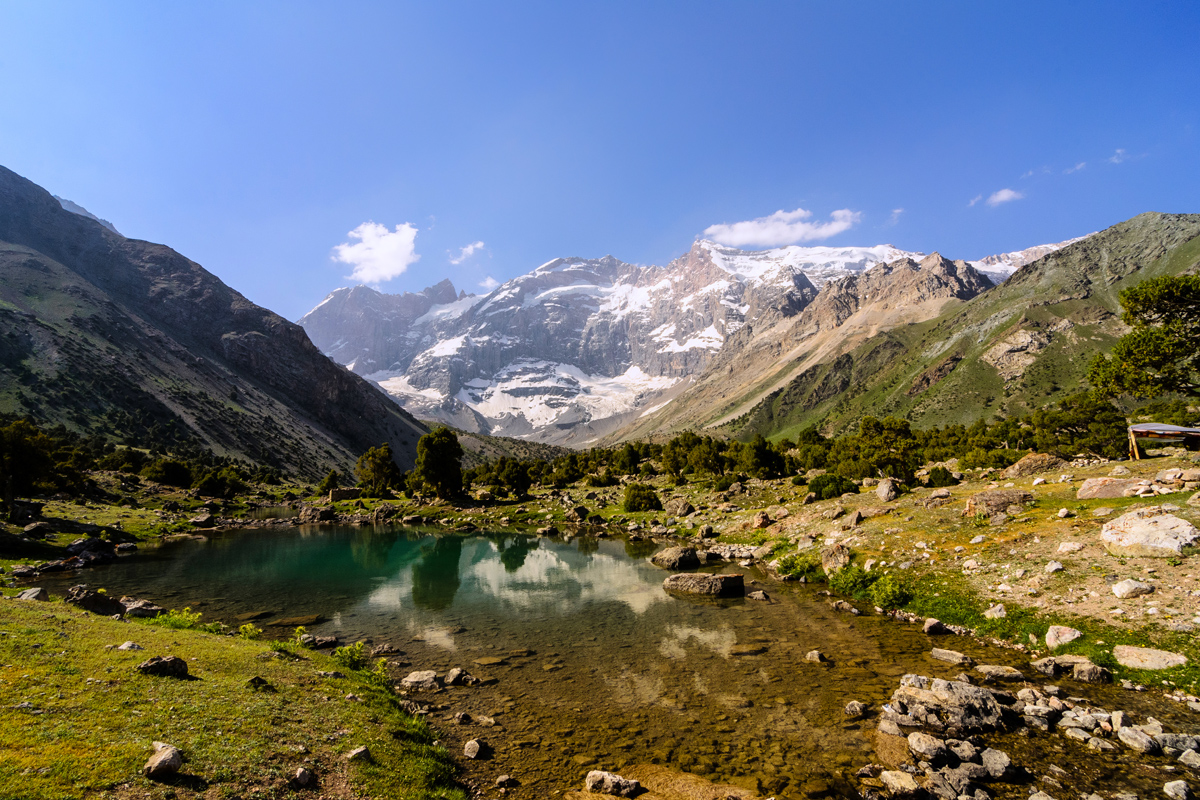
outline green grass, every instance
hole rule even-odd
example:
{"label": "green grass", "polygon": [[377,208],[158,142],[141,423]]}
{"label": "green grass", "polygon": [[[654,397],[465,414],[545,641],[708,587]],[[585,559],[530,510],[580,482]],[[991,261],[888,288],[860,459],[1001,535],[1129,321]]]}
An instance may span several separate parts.
{"label": "green grass", "polygon": [[[394,695],[367,672],[347,670],[325,655],[279,644],[280,658],[267,643],[159,625],[119,622],[87,614],[59,602],[39,603],[0,600],[0,799],[79,798],[118,792],[150,797],[291,797],[287,781],[302,763],[314,771],[323,785],[333,787],[348,781],[357,794],[375,797],[418,798],[466,798],[454,784],[454,764],[426,724],[398,709]],[[183,773],[169,784],[155,784],[139,774],[155,739],[179,746],[185,757]],[[187,659],[194,681],[141,676],[133,667],[149,656],[172,654]],[[375,763],[348,765],[344,755],[356,746],[369,745]],[[128,639],[139,643],[144,651],[108,650]],[[255,691],[246,681],[257,675],[275,690]],[[318,673],[341,668],[349,677],[332,679]],[[31,711],[10,708],[24,701],[33,704]],[[343,700],[348,693],[361,700]]]}

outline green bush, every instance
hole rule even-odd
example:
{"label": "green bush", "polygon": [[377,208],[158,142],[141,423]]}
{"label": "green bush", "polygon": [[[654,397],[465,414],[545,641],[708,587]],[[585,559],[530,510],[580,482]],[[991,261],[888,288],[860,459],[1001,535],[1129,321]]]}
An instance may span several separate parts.
{"label": "green bush", "polygon": [[837,474],[828,473],[816,477],[808,484],[809,490],[817,495],[818,499],[822,500],[833,499],[847,493],[859,494],[859,488],[854,482]]}
{"label": "green bush", "polygon": [[364,642],[359,641],[352,644],[338,647],[333,651],[332,656],[339,664],[348,669],[359,670],[367,668],[370,664],[370,658],[366,650]]}
{"label": "green bush", "polygon": [[776,566],[777,570],[781,575],[796,578],[802,577],[811,582],[824,580],[824,574],[821,567],[819,553],[816,546],[808,549],[781,557],[778,561]]}
{"label": "green bush", "polygon": [[870,587],[870,597],[875,606],[886,610],[902,608],[912,600],[912,594],[904,582],[895,576],[889,574],[881,577]]}
{"label": "green bush", "polygon": [[263,632],[262,629],[257,628],[253,623],[246,623],[238,628],[238,634],[241,638],[249,640],[256,640],[260,638]]}
{"label": "green bush", "polygon": [[839,594],[850,597],[865,598],[869,589],[877,581],[877,576],[867,572],[856,565],[851,565],[840,570],[828,577],[828,583],[831,589]]}
{"label": "green bush", "polygon": [[193,476],[189,467],[181,461],[165,458],[156,460],[142,469],[140,473],[141,477],[162,484],[182,488],[189,488],[193,481]]}
{"label": "green bush", "polygon": [[220,633],[223,627],[220,623],[208,623],[203,625],[200,621],[202,616],[201,612],[193,612],[188,606],[181,611],[172,609],[156,617],[146,618],[146,622],[174,629],[193,629],[213,633]]}
{"label": "green bush", "polygon": [[796,475],[791,478],[792,485],[797,486],[803,486],[808,483],[807,478],[803,475]]}
{"label": "green bush", "polygon": [[601,488],[614,486],[619,483],[618,478],[607,469],[603,469],[598,473],[587,476],[585,482],[587,486]]}
{"label": "green bush", "polygon": [[662,510],[662,504],[657,494],[652,487],[643,484],[631,483],[625,487],[623,502],[623,511],[628,512],[640,512],[658,510]]}
{"label": "green bush", "polygon": [[931,488],[938,488],[958,485],[959,482],[947,468],[942,466],[937,466],[930,470],[926,485]]}

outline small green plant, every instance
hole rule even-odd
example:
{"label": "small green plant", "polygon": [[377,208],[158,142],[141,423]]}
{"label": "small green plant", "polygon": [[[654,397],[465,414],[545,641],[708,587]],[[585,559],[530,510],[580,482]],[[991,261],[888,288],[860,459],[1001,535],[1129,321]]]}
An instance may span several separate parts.
{"label": "small green plant", "polygon": [[886,610],[902,608],[912,599],[912,594],[905,583],[892,574],[881,576],[870,588],[870,597],[875,606]]}
{"label": "small green plant", "polygon": [[333,651],[332,656],[340,665],[351,670],[361,670],[367,668],[370,662],[364,642],[359,641],[352,644],[339,647]]}
{"label": "small green plant", "polygon": [[970,524],[974,527],[981,528],[990,526],[990,517],[983,513],[977,513],[971,519]]}
{"label": "small green plant", "polygon": [[808,581],[813,582],[823,580],[824,574],[821,568],[819,554],[815,547],[781,557],[777,564],[777,570],[781,575],[794,578],[803,578]]}
{"label": "small green plant", "polygon": [[391,683],[391,678],[388,672],[386,659],[380,658],[375,663],[374,667],[368,675],[368,678],[374,683],[384,688],[390,687]]}
{"label": "small green plant", "polygon": [[193,612],[189,606],[181,610],[172,609],[154,618],[155,623],[173,629],[189,629],[198,627],[202,616],[201,612]]}
{"label": "small green plant", "polygon": [[303,637],[307,636],[308,632],[305,626],[298,626],[294,629],[291,641],[298,645],[303,643]]}
{"label": "small green plant", "polygon": [[837,498],[844,494],[850,493],[855,494],[859,493],[859,488],[853,481],[837,474],[827,473],[816,477],[808,484],[809,490],[817,495],[818,499],[825,500]]}
{"label": "small green plant", "polygon": [[662,503],[654,489],[646,484],[630,483],[625,488],[622,508],[626,513],[662,510]]}
{"label": "small green plant", "polygon": [[828,583],[831,589],[839,594],[851,597],[866,597],[866,593],[876,581],[877,576],[868,573],[857,565],[852,565],[839,570],[828,578]]}
{"label": "small green plant", "polygon": [[930,470],[927,480],[926,485],[931,488],[939,488],[953,486],[960,483],[947,468],[943,466],[936,466]]}
{"label": "small green plant", "polygon": [[246,623],[238,628],[238,637],[248,640],[257,640],[262,636],[263,630],[257,627],[252,623]]}

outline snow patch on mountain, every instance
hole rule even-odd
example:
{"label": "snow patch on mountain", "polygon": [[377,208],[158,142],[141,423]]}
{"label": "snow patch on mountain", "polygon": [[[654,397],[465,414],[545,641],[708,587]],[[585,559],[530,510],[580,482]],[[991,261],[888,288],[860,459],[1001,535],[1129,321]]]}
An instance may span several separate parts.
{"label": "snow patch on mountain", "polygon": [[1040,245],[1018,251],[993,255],[977,260],[967,262],[980,272],[986,275],[997,285],[1004,281],[1020,268],[1069,245],[1084,240],[1095,233],[1052,244]]}
{"label": "snow patch on mountain", "polygon": [[760,251],[746,251],[701,239],[697,244],[707,251],[715,265],[745,281],[777,283],[789,281],[793,272],[803,272],[816,287],[831,279],[862,272],[879,263],[888,263],[903,258],[910,258],[917,261],[924,257],[924,253],[901,250],[889,244],[866,247],[840,247],[820,246],[812,247],[790,246]]}

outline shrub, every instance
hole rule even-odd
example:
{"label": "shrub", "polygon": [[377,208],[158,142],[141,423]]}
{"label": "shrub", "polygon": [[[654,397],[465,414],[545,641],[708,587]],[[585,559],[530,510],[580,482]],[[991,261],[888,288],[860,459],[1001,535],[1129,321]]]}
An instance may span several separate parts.
{"label": "shrub", "polygon": [[930,470],[926,485],[933,488],[947,487],[957,485],[959,482],[947,468],[943,466],[936,466]]}
{"label": "shrub", "polygon": [[778,572],[782,575],[797,578],[802,577],[809,581],[818,581],[824,579],[824,574],[821,568],[819,551],[815,547],[781,557],[776,566]]}
{"label": "shrub", "polygon": [[878,607],[886,610],[901,608],[912,600],[912,594],[904,582],[891,574],[880,577],[870,588],[870,596],[873,603]]}
{"label": "shrub", "polygon": [[328,494],[331,490],[339,488],[341,484],[341,477],[336,470],[331,469],[322,481],[317,485],[316,492],[323,495]]}
{"label": "shrub", "polygon": [[662,509],[662,504],[657,494],[652,487],[643,484],[631,483],[625,487],[623,502],[623,511],[628,512],[642,512]]}
{"label": "shrub", "polygon": [[585,480],[586,485],[599,488],[615,486],[619,483],[618,478],[607,469],[603,469],[599,473],[587,476]]}
{"label": "shrub", "polygon": [[859,494],[859,488],[854,482],[840,475],[828,473],[816,477],[808,485],[811,492],[815,493],[820,500],[833,499],[847,493]]}
{"label": "shrub", "polygon": [[796,475],[791,478],[792,485],[797,486],[803,486],[808,483],[807,478],[803,475]]}
{"label": "shrub", "polygon": [[333,659],[347,669],[358,670],[367,668],[371,662],[366,651],[364,642],[359,641],[350,645],[342,646],[335,649],[332,654]]}
{"label": "shrub", "polygon": [[188,606],[181,611],[172,609],[154,618],[147,618],[147,622],[174,629],[193,629],[213,633],[218,633],[222,631],[223,627],[221,623],[213,623],[201,624],[202,613],[193,611]]}
{"label": "shrub", "polygon": [[161,484],[182,488],[189,488],[193,480],[193,476],[189,467],[181,461],[170,459],[159,459],[146,466],[141,470],[140,475],[145,478]]}
{"label": "shrub", "polygon": [[828,578],[828,583],[831,589],[839,594],[851,597],[865,598],[870,587],[877,581],[877,576],[871,574],[856,565],[851,565],[836,572]]}
{"label": "shrub", "polygon": [[257,628],[253,623],[246,623],[238,628],[238,636],[244,639],[251,640],[256,640],[260,638],[263,632],[262,629]]}

